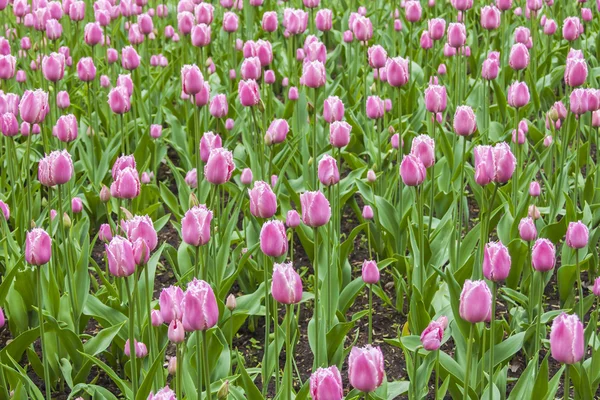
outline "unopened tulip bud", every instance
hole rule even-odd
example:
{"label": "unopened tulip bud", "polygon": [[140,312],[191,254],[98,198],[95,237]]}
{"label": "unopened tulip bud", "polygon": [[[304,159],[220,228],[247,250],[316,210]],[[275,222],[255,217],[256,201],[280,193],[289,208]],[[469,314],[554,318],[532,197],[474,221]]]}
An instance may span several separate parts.
{"label": "unopened tulip bud", "polygon": [[229,392],[229,384],[230,386],[229,380],[225,380],[219,389],[217,393],[217,399],[220,400],[225,400],[228,398]]}
{"label": "unopened tulip bud", "polygon": [[232,294],[231,294],[227,297],[226,302],[226,308],[232,311],[236,308],[236,299],[234,295]]}

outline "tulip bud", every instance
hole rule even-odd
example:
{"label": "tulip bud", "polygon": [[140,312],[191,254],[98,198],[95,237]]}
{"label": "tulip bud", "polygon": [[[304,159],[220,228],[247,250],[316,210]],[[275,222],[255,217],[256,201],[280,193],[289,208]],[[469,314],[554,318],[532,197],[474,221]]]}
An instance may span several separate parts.
{"label": "tulip bud", "polygon": [[532,241],[536,239],[537,235],[537,230],[534,222],[532,218],[527,217],[520,220],[519,226],[519,234],[522,240],[527,241]]}
{"label": "tulip bud", "polygon": [[367,284],[378,284],[380,277],[380,273],[377,265],[375,261],[371,260],[364,260],[362,267],[362,280]]}
{"label": "tulip bud", "polygon": [[474,281],[467,279],[464,283],[460,298],[460,303],[459,312],[462,319],[468,322],[473,323],[483,322],[491,318],[491,307],[492,297],[490,289],[483,280],[478,280]]}
{"label": "tulip bud", "polygon": [[554,268],[556,260],[555,251],[555,246],[548,239],[542,238],[535,241],[533,246],[531,255],[532,265],[534,269],[541,272],[545,272],[550,270]]}
{"label": "tulip bud", "polygon": [[229,393],[229,384],[230,386],[229,380],[225,380],[219,389],[217,393],[217,399],[220,400],[227,400]]}
{"label": "tulip bud", "polygon": [[313,400],[343,400],[343,385],[341,375],[337,367],[334,365],[327,368],[318,368],[310,377],[310,395]]}
{"label": "tulip bud", "polygon": [[379,347],[375,347],[367,345],[361,348],[357,347],[352,348],[348,361],[348,371],[349,381],[352,386],[359,391],[367,393],[375,391],[382,383],[385,373],[383,355]]}
{"label": "tulip bud", "polygon": [[585,345],[583,325],[580,321],[577,315],[569,315],[563,312],[557,317],[553,321],[550,334],[550,348],[552,357],[560,363],[569,364],[574,364],[580,361],[585,355]]}
{"label": "tulip bud", "polygon": [[35,228],[27,233],[26,238],[25,259],[28,264],[36,266],[40,266],[45,264],[50,261],[52,253],[52,240],[46,231],[40,228]]}
{"label": "tulip bud", "polygon": [[321,191],[314,191],[312,192],[305,192],[299,196],[300,198],[302,210],[302,220],[304,224],[310,227],[319,227],[328,223],[331,216],[331,209],[328,201]]}
{"label": "tulip bud", "polygon": [[169,360],[167,369],[169,374],[171,375],[175,375],[177,370],[177,358],[174,356],[172,356]]}
{"label": "tulip bud", "polygon": [[496,282],[501,281],[507,278],[511,267],[511,258],[507,248],[501,242],[490,242],[485,245],[483,265],[483,275],[489,280]]}
{"label": "tulip bud", "polygon": [[173,319],[169,325],[168,332],[168,337],[170,341],[177,344],[183,342],[185,339],[185,332],[182,324],[179,320]]}
{"label": "tulip bud", "polygon": [[301,277],[293,268],[292,263],[283,263],[281,264],[275,263],[273,269],[273,275],[271,288],[272,296],[278,303],[285,304],[296,304],[300,302],[302,298],[302,292],[303,290]]}
{"label": "tulip bud", "polygon": [[287,212],[286,221],[286,225],[290,228],[295,228],[300,225],[300,217],[297,211],[295,210],[290,210]]}
{"label": "tulip bud", "polygon": [[287,253],[288,247],[288,242],[284,224],[277,220],[271,220],[264,223],[261,229],[260,236],[260,243],[261,251],[266,255],[272,257],[280,257]]}
{"label": "tulip bud", "polygon": [[234,295],[232,294],[231,294],[227,297],[226,302],[226,307],[229,311],[233,311],[236,307],[236,299]]}
{"label": "tulip bud", "polygon": [[580,249],[585,247],[588,243],[589,232],[588,227],[580,221],[575,222],[570,222],[567,229],[566,238],[566,245],[574,249]]}

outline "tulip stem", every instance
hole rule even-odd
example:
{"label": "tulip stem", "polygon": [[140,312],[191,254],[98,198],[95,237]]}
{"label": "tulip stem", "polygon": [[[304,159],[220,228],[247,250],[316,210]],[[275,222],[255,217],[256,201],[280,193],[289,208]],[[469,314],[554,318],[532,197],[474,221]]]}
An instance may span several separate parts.
{"label": "tulip stem", "polygon": [[292,345],[291,347],[292,333],[293,309],[293,305],[289,304],[286,307],[287,320],[286,339],[286,362],[285,373],[284,373],[287,384],[287,399],[290,400],[292,399],[293,388],[292,375],[292,366],[291,362],[292,358]]}
{"label": "tulip stem", "polygon": [[439,377],[439,365],[440,351],[439,348],[436,352],[435,371],[435,376],[434,395],[434,400],[437,400],[438,398]]}
{"label": "tulip stem", "polygon": [[578,186],[580,169],[579,156],[579,141],[580,127],[580,123],[582,116],[578,116],[576,128],[575,133],[575,168],[574,191],[574,203],[573,203],[576,215],[577,215],[578,201]]}
{"label": "tulip stem", "polygon": [[315,366],[318,367],[321,365],[320,354],[320,346],[319,342],[320,332],[320,326],[319,311],[320,307],[319,296],[319,270],[318,266],[319,262],[318,257],[318,228],[314,227],[313,229],[314,245],[314,260],[313,264],[314,274],[314,290],[315,294],[314,311],[315,333]]}
{"label": "tulip stem", "polygon": [[372,260],[372,253],[371,244],[370,225],[370,220],[366,220],[367,228],[367,240],[369,256],[369,259]]}
{"label": "tulip stem", "polygon": [[415,349],[414,353],[413,366],[413,374],[411,378],[410,387],[412,387],[413,391],[413,400],[418,400],[419,398],[418,394],[418,390],[416,386],[417,381],[418,367],[418,354],[420,346]]}
{"label": "tulip stem", "polygon": [[582,322],[584,318],[584,303],[583,305],[584,299],[582,285],[581,276],[581,272],[579,258],[579,253],[578,249],[575,249],[576,267],[577,280],[578,284],[579,296],[579,302],[578,306],[579,310],[579,317]]}
{"label": "tulip stem", "polygon": [[368,325],[368,343],[372,345],[372,334],[373,328],[372,324],[373,306],[372,301],[373,303],[372,294],[372,284],[369,284],[369,290],[368,294],[369,298],[369,304]]}
{"label": "tulip stem", "polygon": [[423,287],[425,282],[425,262],[424,225],[423,219],[424,207],[424,186],[422,183],[421,186],[416,188],[418,196],[418,211],[417,209],[419,225],[418,229],[419,233],[419,267],[420,271],[419,278],[419,290],[422,295],[423,291]]}
{"label": "tulip stem", "polygon": [[[431,236],[432,225],[432,221],[434,216],[434,210],[435,184],[435,162],[432,163],[431,170],[431,181],[430,190],[431,192],[429,208],[428,234],[428,241]],[[436,127],[436,123],[435,114],[433,114],[432,127],[432,137],[435,141]],[[434,151],[434,161],[435,159],[435,149]]]}
{"label": "tulip stem", "polygon": [[570,365],[569,364],[565,364],[564,382],[563,395],[563,399],[566,400],[570,399],[570,388],[569,373],[569,369]]}
{"label": "tulip stem", "polygon": [[38,282],[38,311],[40,331],[40,339],[42,351],[43,364],[44,368],[44,372],[45,392],[47,400],[51,400],[51,389],[50,376],[48,362],[48,354],[46,351],[44,336],[45,335],[44,328],[44,321],[42,305],[43,296],[42,279],[42,273],[41,266],[36,266]]}
{"label": "tulip stem", "polygon": [[208,400],[212,399],[211,385],[210,378],[209,362],[208,353],[208,347],[206,331],[201,331],[202,336],[203,352],[202,350],[203,360],[203,368],[205,376],[205,387],[207,395]]}
{"label": "tulip stem", "polygon": [[268,257],[265,255],[263,255],[264,290],[265,312],[265,337],[263,365],[262,378],[263,390],[263,396],[266,395],[269,382],[270,378],[268,366],[269,360],[269,347],[270,325],[269,291],[268,280],[269,282],[268,263]]}
{"label": "tulip stem", "polygon": [[[135,330],[135,295],[130,289],[129,278],[125,276],[124,280],[128,297],[129,307],[129,339],[130,361],[131,368],[132,386],[133,393],[137,393],[138,387],[138,380],[134,334]],[[178,364],[182,365],[181,364],[178,359]]]}
{"label": "tulip stem", "polygon": [[540,291],[538,300],[537,309],[537,315],[535,341],[535,347],[536,349],[535,354],[535,358],[536,372],[537,370],[537,366],[539,362],[539,354],[541,346],[540,345],[540,335],[541,323],[542,311],[543,311],[542,307],[543,295],[544,283],[544,279],[543,272],[539,270],[539,291]]}
{"label": "tulip stem", "polygon": [[313,98],[314,118],[313,130],[312,141],[312,149],[313,183],[313,190],[318,190],[318,167],[316,158],[318,154],[317,153],[317,109],[318,93],[318,89],[314,87],[313,92],[314,100]]}
{"label": "tulip stem", "polygon": [[[176,343],[176,365],[177,363],[176,370],[176,394],[177,398],[183,398],[182,393],[182,371],[181,371],[183,364],[183,360],[181,348],[182,347],[181,343]],[[198,392],[200,397],[201,390],[199,388]]]}
{"label": "tulip stem", "polygon": [[458,207],[457,211],[458,217],[458,227],[456,245],[456,263],[455,270],[458,270],[460,267],[459,263],[460,261],[460,249],[462,229],[462,199],[464,192],[464,165],[466,149],[466,137],[462,137],[463,142],[461,158],[462,158],[461,167],[461,174],[459,191],[458,202]]}
{"label": "tulip stem", "polygon": [[[142,267],[144,267],[144,273],[146,282],[147,298],[147,322],[148,329],[150,346],[149,347],[149,359],[154,360],[153,356],[156,354],[155,347],[153,327],[151,319],[151,315],[152,309],[151,304],[153,292],[153,286],[151,287],[149,278],[148,265],[146,264]],[[153,387],[155,383],[153,379]]]}
{"label": "tulip stem", "polygon": [[496,304],[496,300],[497,292],[496,283],[492,280],[491,285],[492,301],[491,308],[490,331],[490,351],[489,370],[489,396],[490,400],[494,400],[493,399],[494,390],[493,392],[494,378],[493,380],[494,373],[494,359],[495,337],[495,324]]}
{"label": "tulip stem", "polygon": [[65,231],[63,212],[62,185],[59,185],[57,189],[58,193],[59,213],[62,241],[63,241],[63,248],[65,255],[65,261],[68,278],[68,283],[69,297],[72,308],[74,327],[77,334],[79,331],[79,322],[76,299],[76,295],[74,285],[73,273],[71,269],[70,251],[67,245],[67,237]]}
{"label": "tulip stem", "polygon": [[279,322],[278,303],[274,298],[272,303],[274,311],[273,317],[274,329],[274,335],[275,355],[276,353],[275,362],[275,393],[279,393],[279,373],[280,365],[279,356],[280,352],[279,343]]}
{"label": "tulip stem", "polygon": [[469,337],[467,345],[467,360],[464,384],[463,400],[468,400],[469,396],[468,391],[469,391],[470,371],[471,367],[472,349],[474,330],[475,324],[471,323],[470,328]]}

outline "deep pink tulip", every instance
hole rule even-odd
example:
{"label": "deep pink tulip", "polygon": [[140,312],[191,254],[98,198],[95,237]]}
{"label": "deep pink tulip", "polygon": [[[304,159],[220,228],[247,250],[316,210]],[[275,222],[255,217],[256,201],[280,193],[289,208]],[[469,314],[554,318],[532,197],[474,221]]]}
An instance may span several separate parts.
{"label": "deep pink tulip", "polygon": [[532,265],[535,270],[543,272],[549,271],[555,267],[556,258],[555,251],[555,247],[552,242],[544,238],[536,240],[532,248],[531,258],[532,260]]}
{"label": "deep pink tulip", "polygon": [[509,145],[505,142],[500,142],[493,147],[493,156],[495,171],[495,176],[494,181],[498,183],[506,183],[512,176],[516,167],[516,159],[511,150]]}
{"label": "deep pink tulip", "polygon": [[222,148],[216,148],[211,150],[208,159],[204,168],[204,172],[206,180],[213,184],[218,185],[223,184],[230,180],[232,174],[235,169],[232,152]]}
{"label": "deep pink tulip", "polygon": [[340,373],[337,367],[334,365],[327,368],[319,368],[310,376],[310,393],[313,400],[343,400],[343,385]]}
{"label": "deep pink tulip", "polygon": [[318,177],[320,182],[325,186],[330,186],[335,184],[339,182],[340,176],[336,160],[332,157],[326,154],[319,160],[318,169]]}
{"label": "deep pink tulip", "polygon": [[126,167],[118,172],[116,177],[110,188],[111,196],[122,199],[132,199],[139,196],[141,189],[138,171],[130,167]]}
{"label": "deep pink tulip", "polygon": [[78,135],[78,124],[75,115],[71,114],[63,115],[58,119],[56,124],[53,128],[53,135],[63,142],[67,143],[72,141],[76,139]]}
{"label": "deep pink tulip", "polygon": [[94,80],[96,75],[96,68],[93,61],[92,57],[85,57],[80,59],[77,65],[77,72],[78,76],[81,81],[88,82]]}
{"label": "deep pink tulip", "polygon": [[28,232],[26,236],[25,259],[28,264],[38,266],[44,265],[50,261],[52,253],[52,240],[46,231],[40,228],[35,228]]}
{"label": "deep pink tulip", "polygon": [[273,297],[278,303],[285,304],[296,304],[300,302],[302,298],[302,293],[303,289],[301,277],[294,269],[291,262],[286,263],[274,263],[272,278],[271,291]]}
{"label": "deep pink tulip", "polygon": [[361,392],[374,392],[382,383],[385,375],[383,355],[379,347],[374,347],[369,344],[364,347],[352,347],[348,361],[348,373],[350,385]]}
{"label": "deep pink tulip", "polygon": [[520,236],[522,240],[530,242],[537,238],[537,231],[534,220],[529,217],[521,219],[518,227]]}
{"label": "deep pink tulip", "polygon": [[182,305],[183,311],[183,316],[182,323],[185,331],[202,331],[210,329],[217,323],[219,316],[219,311],[216,299],[212,288],[207,282],[194,278],[188,285],[183,297]]}
{"label": "deep pink tulip", "polygon": [[500,242],[490,242],[485,245],[483,263],[483,273],[486,279],[496,282],[502,281],[508,277],[511,266],[511,258],[507,247]]}
{"label": "deep pink tulip", "polygon": [[566,364],[574,364],[580,361],[584,356],[586,347],[584,337],[584,330],[583,325],[576,315],[569,315],[563,312],[557,317],[553,321],[550,334],[550,348],[552,357],[561,363]]}
{"label": "deep pink tulip", "polygon": [[37,124],[43,122],[49,110],[48,99],[48,93],[40,89],[34,91],[26,90],[20,102],[17,102],[19,109],[20,116],[22,120],[31,124]]}
{"label": "deep pink tulip", "polygon": [[248,189],[248,191],[250,202],[250,211],[252,215],[258,218],[268,219],[274,216],[277,210],[277,199],[275,194],[267,183],[263,181],[255,181],[252,189]]}
{"label": "deep pink tulip", "polygon": [[103,42],[103,32],[102,28],[99,23],[95,22],[91,22],[85,25],[84,32],[84,37],[85,43],[91,46],[94,46]]}
{"label": "deep pink tulip", "polygon": [[454,118],[453,125],[455,133],[460,136],[469,136],[473,134],[477,129],[476,117],[473,109],[469,106],[458,106],[455,113]]}
{"label": "deep pink tulip", "polygon": [[288,242],[284,225],[279,220],[271,220],[264,223],[261,229],[260,236],[260,246],[261,250],[265,255],[276,258],[285,255],[288,249]]}
{"label": "deep pink tulip", "polygon": [[486,283],[482,280],[476,280],[474,281],[467,279],[464,283],[460,298],[460,305],[459,309],[460,317],[467,322],[474,323],[483,322],[491,318],[491,309],[492,295],[490,290]]}
{"label": "deep pink tulip", "polygon": [[349,144],[350,139],[350,135],[352,128],[347,122],[343,121],[334,121],[330,126],[330,144],[334,147],[341,148]]}
{"label": "deep pink tulip", "polygon": [[587,226],[580,221],[575,222],[570,222],[567,230],[565,243],[571,248],[576,249],[580,249],[586,247],[588,243],[589,235],[589,231]]}
{"label": "deep pink tulip", "polygon": [[331,210],[329,202],[322,192],[318,191],[309,192],[309,191],[300,195],[300,198],[302,210],[302,220],[304,224],[310,227],[319,227],[328,223],[331,216]]}
{"label": "deep pink tulip", "polygon": [[181,70],[181,75],[182,91],[189,95],[194,95],[200,92],[204,85],[204,80],[203,76],[198,66],[194,65],[184,65]]}
{"label": "deep pink tulip", "polygon": [[412,154],[408,154],[403,157],[400,168],[400,173],[403,183],[408,186],[418,186],[425,180],[426,176],[426,169],[424,165],[418,157]]}
{"label": "deep pink tulip", "polygon": [[54,151],[40,160],[38,167],[38,179],[42,185],[50,187],[67,183],[71,178],[74,172],[72,160],[70,154],[65,150],[60,151]]}
{"label": "deep pink tulip", "polygon": [[136,264],[134,259],[132,242],[120,236],[115,236],[105,247],[109,268],[111,274],[118,277],[126,277],[132,275],[135,270]]}
{"label": "deep pink tulip", "polygon": [[425,167],[425,168],[429,168],[435,164],[435,143],[433,139],[429,135],[423,134],[414,138],[412,142],[411,149],[411,154],[418,158]]}
{"label": "deep pink tulip", "polygon": [[380,277],[380,273],[376,262],[372,260],[364,260],[362,266],[361,277],[364,283],[369,284],[378,284]]}

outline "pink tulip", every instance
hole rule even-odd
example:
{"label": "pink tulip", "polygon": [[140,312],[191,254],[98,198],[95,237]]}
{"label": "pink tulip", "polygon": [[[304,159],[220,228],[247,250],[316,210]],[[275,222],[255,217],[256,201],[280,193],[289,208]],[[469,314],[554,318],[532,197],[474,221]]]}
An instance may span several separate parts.
{"label": "pink tulip", "polygon": [[108,103],[112,111],[117,114],[123,114],[129,111],[131,107],[130,96],[128,91],[126,87],[122,86],[118,86],[110,90],[108,97]]}
{"label": "pink tulip", "polygon": [[273,52],[271,42],[260,39],[255,43],[254,50],[259,60],[262,67],[265,67],[271,64],[273,60]]}
{"label": "pink tulip", "polygon": [[420,44],[421,48],[427,50],[432,48],[433,46],[433,42],[427,31],[423,31],[423,32],[420,39]]}
{"label": "pink tulip", "polygon": [[589,233],[588,227],[580,221],[575,222],[571,222],[569,223],[566,235],[566,245],[574,249],[580,249],[586,247],[588,243]]}
{"label": "pink tulip", "polygon": [[308,13],[300,9],[296,9],[286,8],[284,10],[283,21],[283,25],[286,29],[291,35],[297,35],[302,33],[306,30],[308,19]]}
{"label": "pink tulip", "polygon": [[182,88],[183,92],[189,95],[195,95],[201,91],[204,85],[204,80],[203,76],[198,67],[194,64],[195,65],[184,65],[181,70],[181,76]]}
{"label": "pink tulip", "polygon": [[85,25],[84,32],[84,39],[86,43],[91,46],[94,46],[101,43],[103,40],[103,32],[102,28],[99,23],[95,22],[91,22]]}
{"label": "pink tulip", "polygon": [[507,143],[501,142],[494,146],[493,151],[493,155],[495,171],[495,176],[494,181],[501,183],[506,183],[512,176],[516,167],[516,159]]}
{"label": "pink tulip", "polygon": [[334,147],[341,148],[349,144],[350,139],[350,135],[352,128],[347,122],[343,121],[334,121],[330,126],[330,144]]}
{"label": "pink tulip", "polygon": [[511,258],[507,247],[506,247],[500,242],[490,242],[485,245],[483,263],[483,273],[486,279],[496,282],[501,281],[507,278],[509,274],[511,266]]}
{"label": "pink tulip", "polygon": [[494,80],[498,76],[499,68],[499,60],[498,56],[496,52],[491,52],[487,59],[483,62],[482,66],[482,70],[481,74],[483,79],[490,80]]}
{"label": "pink tulip", "polygon": [[223,184],[230,180],[232,174],[235,169],[235,165],[233,159],[233,154],[225,148],[216,148],[211,150],[208,159],[204,168],[204,173],[207,181],[213,184],[218,185]]}
{"label": "pink tulip", "polygon": [[180,287],[170,286],[170,287],[163,289],[159,297],[160,313],[161,318],[165,323],[170,324],[174,320],[181,320],[183,316],[183,301],[184,293]]}
{"label": "pink tulip", "polygon": [[421,334],[420,339],[424,349],[428,351],[435,351],[439,349],[444,335],[444,331],[448,323],[447,318],[442,316],[437,320],[432,320],[429,324]]}
{"label": "pink tulip", "polygon": [[577,39],[583,30],[582,26],[578,17],[568,17],[564,19],[562,32],[563,34],[563,38],[568,41],[573,41]]}
{"label": "pink tulip", "polygon": [[442,39],[445,33],[446,27],[446,23],[445,19],[441,18],[433,18],[428,21],[428,31],[430,36],[432,40],[436,41]]}
{"label": "pink tulip", "polygon": [[538,197],[540,195],[541,189],[539,184],[537,181],[533,181],[530,183],[529,192],[530,196],[534,197]]}
{"label": "pink tulip", "polygon": [[9,207],[4,201],[0,200],[0,211],[5,220],[8,221],[10,217],[10,209]]}
{"label": "pink tulip", "polygon": [[586,345],[584,338],[584,332],[583,325],[580,321],[577,315],[569,315],[563,312],[557,317],[553,321],[550,334],[550,348],[552,357],[560,363],[569,364],[574,364],[578,362],[584,357]]}
{"label": "pink tulip", "polygon": [[140,62],[140,58],[137,52],[132,46],[127,46],[122,49],[121,54],[121,62],[123,68],[130,71],[135,69],[139,66]]}
{"label": "pink tulip", "polygon": [[240,80],[238,87],[238,94],[240,102],[243,106],[254,106],[260,103],[260,91],[257,83],[253,80],[246,80],[248,81]]}
{"label": "pink tulip", "polygon": [[213,290],[207,282],[194,278],[188,285],[183,297],[182,305],[183,311],[183,316],[182,323],[185,331],[202,331],[210,329],[217,323],[219,316],[219,310]]}
{"label": "pink tulip", "polygon": [[569,100],[570,110],[575,114],[579,115],[584,114],[588,111],[589,91],[585,89],[581,88],[577,88],[571,92]]}
{"label": "pink tulip", "polygon": [[302,74],[301,81],[305,86],[312,88],[318,88],[325,85],[326,81],[326,71],[323,63],[319,61],[308,61],[303,64],[303,70]]}
{"label": "pink tulip", "polygon": [[543,33],[550,36],[555,34],[556,30],[557,30],[558,26],[555,20],[551,19],[547,19],[543,27]]}
{"label": "pink tulip", "polygon": [[411,150],[411,154],[418,158],[425,167],[425,168],[429,168],[435,164],[435,143],[433,139],[427,135],[423,134],[414,138],[412,142]]}
{"label": "pink tulip", "polygon": [[191,30],[191,42],[193,46],[200,47],[204,47],[209,45],[211,41],[211,30],[210,26],[203,23],[194,26]]}
{"label": "pink tulip", "polygon": [[330,31],[332,28],[332,10],[328,9],[321,9],[316,13],[315,20],[315,25],[318,30],[324,32]]}
{"label": "pink tulip", "polygon": [[185,331],[181,322],[181,321],[175,319],[170,322],[168,330],[168,337],[170,341],[177,344],[183,342],[185,339]]}
{"label": "pink tulip", "polygon": [[387,59],[385,66],[386,77],[389,84],[394,87],[400,87],[406,85],[409,81],[409,61],[400,57],[396,57]]}
{"label": "pink tulip", "polygon": [[550,270],[554,268],[556,260],[555,251],[555,246],[548,239],[542,238],[535,241],[533,246],[531,255],[532,263],[533,268],[538,271],[545,272]]}
{"label": "pink tulip", "polygon": [[214,7],[212,4],[203,2],[198,4],[195,8],[195,16],[198,23],[210,25],[212,23],[214,16]]}
{"label": "pink tulip", "polygon": [[72,141],[76,139],[78,135],[78,125],[76,117],[72,113],[67,115],[62,115],[58,120],[56,124],[53,129],[53,135],[57,137],[61,141],[67,143]]}
{"label": "pink tulip", "polygon": [[111,172],[113,179],[117,179],[118,173],[128,167],[136,169],[136,163],[135,159],[133,155],[125,155],[118,157],[113,165]]}
{"label": "pink tulip", "polygon": [[139,196],[141,189],[139,176],[136,170],[130,167],[126,167],[118,172],[116,177],[110,188],[110,192],[113,197],[123,199],[132,199]]}
{"label": "pink tulip", "polygon": [[122,224],[123,230],[126,232],[128,240],[134,243],[139,240],[141,240],[146,244],[149,251],[151,251],[155,249],[158,243],[156,230],[151,219],[148,215],[142,216],[136,216]]}
{"label": "pink tulip", "polygon": [[362,41],[368,41],[372,38],[373,34],[373,27],[370,19],[359,14],[352,22],[352,26],[350,27],[353,33],[357,40]]}
{"label": "pink tulip", "polygon": [[319,160],[318,169],[318,177],[320,182],[325,186],[330,186],[335,184],[339,182],[340,177],[336,160],[332,157],[326,154]]}
{"label": "pink tulip", "polygon": [[48,80],[52,82],[56,82],[62,79],[64,75],[65,63],[65,58],[62,54],[58,53],[51,53],[50,56],[44,56],[42,63],[42,70],[44,77]]}
{"label": "pink tulip", "polygon": [[313,400],[343,400],[343,385],[340,373],[337,367],[334,365],[327,368],[319,368],[310,376],[310,395]]}
{"label": "pink tulip", "polygon": [[361,392],[373,392],[382,384],[385,373],[383,355],[379,347],[374,347],[369,344],[364,347],[352,347],[348,361],[348,373],[350,385]]}
{"label": "pink tulip", "polygon": [[267,32],[274,32],[276,31],[278,27],[278,23],[277,14],[275,11],[268,11],[263,14],[262,21],[262,29]]}
{"label": "pink tulip", "polygon": [[522,240],[527,241],[532,241],[536,239],[537,235],[537,230],[534,222],[532,218],[526,217],[521,220],[518,227],[520,236]]}
{"label": "pink tulip", "polygon": [[210,97],[210,87],[208,81],[205,80],[202,87],[200,91],[194,95],[194,102],[196,106],[201,107],[205,106],[209,103]]}
{"label": "pink tulip", "polygon": [[592,290],[595,296],[600,296],[600,277],[597,277],[594,282],[593,288]]}
{"label": "pink tulip", "polygon": [[50,261],[52,253],[52,240],[46,231],[40,228],[35,228],[28,232],[26,236],[25,259],[28,264],[36,266],[44,265]]}
{"label": "pink tulip", "polygon": [[330,96],[324,101],[323,108],[323,116],[324,120],[330,123],[337,121],[341,121],[344,116],[345,108],[343,103],[338,96]]}
{"label": "pink tulip", "polygon": [[19,132],[19,125],[16,116],[12,113],[8,112],[0,115],[0,132],[5,136],[9,137],[16,136]]}
{"label": "pink tulip", "polygon": [[510,85],[508,92],[508,102],[510,106],[517,108],[523,107],[528,104],[530,99],[530,95],[528,87],[526,83],[517,81]]}
{"label": "pink tulip", "polygon": [[291,263],[281,263],[283,264],[274,263],[272,278],[271,291],[273,297],[278,303],[285,304],[296,304],[300,302],[302,298],[302,290],[303,292],[302,280],[300,276],[294,269]]}
{"label": "pink tulip", "polygon": [[289,125],[287,121],[283,119],[274,119],[269,126],[265,135],[265,142],[267,145],[276,144],[284,142],[289,131]]}
{"label": "pink tulip", "polygon": [[284,225],[279,220],[269,220],[263,224],[260,234],[260,244],[261,250],[265,255],[276,258],[285,255],[288,249],[288,242]]}
{"label": "pink tulip", "polygon": [[295,210],[290,210],[287,212],[286,219],[286,225],[290,228],[295,228],[300,225],[300,217],[297,211]]}
{"label": "pink tulip", "polygon": [[302,210],[302,220],[304,224],[310,227],[319,227],[328,223],[331,216],[331,210],[329,202],[322,192],[318,191],[309,192],[309,191],[300,195],[300,198]]}
{"label": "pink tulip", "polygon": [[501,14],[499,9],[492,5],[490,7],[489,5],[481,8],[480,15],[480,22],[483,29],[490,30],[494,30],[499,28],[501,20]]}
{"label": "pink tulip", "polygon": [[132,243],[126,239],[120,236],[115,236],[105,247],[110,273],[118,277],[126,277],[131,275],[135,270],[136,264],[134,259]]}
{"label": "pink tulip", "polygon": [[210,103],[210,107],[209,109],[212,116],[216,118],[222,118],[228,115],[228,107],[227,96],[224,94],[218,94],[213,97]]}
{"label": "pink tulip", "polygon": [[363,219],[368,220],[369,220],[373,219],[374,215],[373,210],[370,205],[365,205],[363,208],[362,215]]}
{"label": "pink tulip", "polygon": [[380,273],[376,262],[372,260],[364,260],[362,267],[362,272],[361,276],[363,281],[367,284],[378,284],[380,277]]}
{"label": "pink tulip", "polygon": [[34,91],[26,90],[20,102],[18,102],[20,115],[22,120],[31,124],[37,124],[43,122],[49,110],[48,99],[48,95],[49,94],[40,89]]}
{"label": "pink tulip", "polygon": [[57,151],[52,152],[48,155],[40,160],[38,168],[38,179],[42,185],[50,187],[67,183],[71,178],[73,174],[73,163],[70,154],[65,150]]}
{"label": "pink tulip", "polygon": [[366,104],[366,114],[369,119],[379,119],[383,117],[385,110],[385,106],[384,102],[380,97],[376,96],[368,96]]}
{"label": "pink tulip", "polygon": [[422,9],[419,1],[413,0],[406,0],[404,6],[406,19],[410,22],[417,22],[421,19],[422,13]]}
{"label": "pink tulip", "polygon": [[530,60],[528,48],[524,44],[520,43],[517,43],[512,46],[510,53],[509,60],[509,64],[511,68],[517,71],[525,69],[529,64]]}
{"label": "pink tulip", "polygon": [[418,157],[412,154],[408,154],[403,157],[400,168],[400,173],[403,183],[408,186],[418,186],[425,180],[426,176],[426,169],[424,165]]}
{"label": "pink tulip", "polygon": [[250,212],[254,217],[266,219],[273,217],[277,210],[277,200],[276,196],[269,185],[263,181],[255,181],[253,189],[249,189],[248,192],[250,200]]}
{"label": "pink tulip", "polygon": [[213,215],[211,211],[204,205],[199,205],[193,207],[185,213],[185,215],[182,219],[182,238],[186,244],[194,246],[201,246],[206,244],[210,241],[211,230],[210,226]]}
{"label": "pink tulip", "polygon": [[459,48],[465,45],[466,41],[466,30],[464,24],[460,23],[450,23],[448,26],[447,36],[448,34],[448,43],[451,47],[455,48]]}
{"label": "pink tulip", "polygon": [[[166,386],[154,394],[151,392],[147,400],[177,400],[175,392],[168,387],[169,386]],[[170,372],[172,368],[171,365],[171,361],[175,360],[175,366],[176,364],[176,357],[172,357],[169,362],[169,370]]]}
{"label": "pink tulip", "polygon": [[428,88],[425,91],[425,101],[426,109],[430,112],[435,113],[439,113],[445,111],[447,103],[446,89],[444,86],[436,85],[429,84]]}
{"label": "pink tulip", "polygon": [[455,113],[453,126],[456,133],[461,136],[469,136],[473,134],[477,129],[476,118],[472,108],[469,106],[458,106]]}
{"label": "pink tulip", "polygon": [[482,280],[478,280],[474,281],[467,279],[464,283],[460,298],[460,305],[459,309],[460,317],[467,322],[474,323],[483,322],[487,320],[491,317],[491,309],[492,295],[490,290],[486,283]]}

